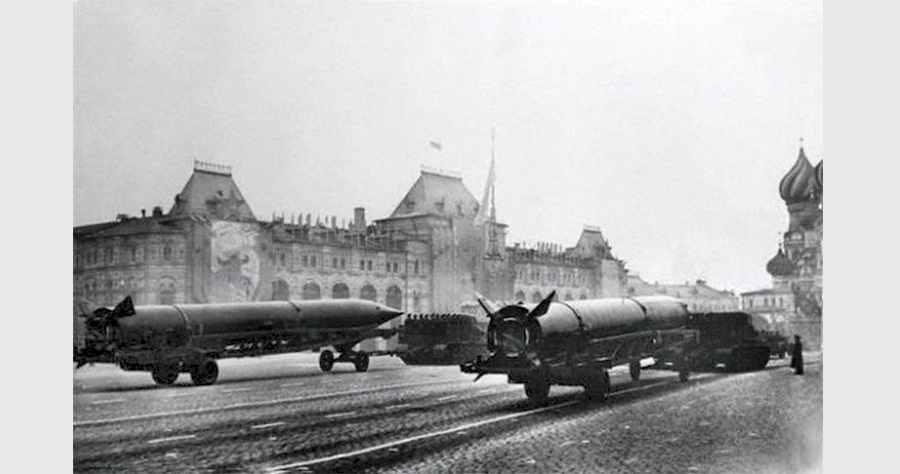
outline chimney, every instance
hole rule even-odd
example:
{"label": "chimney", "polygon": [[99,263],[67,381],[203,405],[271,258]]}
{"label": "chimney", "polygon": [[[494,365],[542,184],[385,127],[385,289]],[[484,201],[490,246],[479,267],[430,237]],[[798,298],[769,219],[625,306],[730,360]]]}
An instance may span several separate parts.
{"label": "chimney", "polygon": [[142,218],[146,218],[146,209],[141,209],[141,212]]}
{"label": "chimney", "polygon": [[364,207],[356,207],[354,210],[354,220],[353,225],[356,230],[363,230],[366,228],[365,209]]}
{"label": "chimney", "polygon": [[157,218],[163,216],[163,212],[161,207],[159,206],[155,206],[152,211],[152,216]]}

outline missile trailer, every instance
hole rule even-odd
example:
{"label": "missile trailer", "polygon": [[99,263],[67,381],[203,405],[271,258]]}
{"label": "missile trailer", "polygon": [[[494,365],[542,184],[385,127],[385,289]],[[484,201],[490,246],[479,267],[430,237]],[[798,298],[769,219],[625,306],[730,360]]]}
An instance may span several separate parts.
{"label": "missile trailer", "polygon": [[491,354],[487,357],[479,357],[460,366],[464,373],[507,375],[510,383],[524,384],[527,397],[538,405],[547,403],[550,385],[583,386],[590,400],[605,400],[610,394],[609,369],[615,365],[628,364],[632,378],[636,381],[640,375],[642,359],[652,357],[657,360],[655,368],[679,371],[680,380],[687,381],[691,367],[690,358],[698,340],[699,331],[685,327],[689,316],[686,305],[678,299],[662,296],[585,300],[569,302],[552,302],[552,294],[538,305],[510,305],[495,311],[489,311],[491,320],[488,328],[487,347]]}
{"label": "missile trailer", "polygon": [[129,296],[114,309],[101,308],[85,316],[85,334],[83,342],[75,351],[75,360],[79,366],[95,362],[115,363],[127,371],[149,371],[154,381],[163,385],[173,384],[180,373],[188,372],[196,385],[208,385],[214,383],[218,375],[218,359],[286,353],[332,346],[341,354],[337,357],[329,350],[322,351],[318,365],[324,371],[330,371],[335,362],[352,362],[358,372],[368,370],[369,354],[351,350],[361,340],[373,337],[389,337],[394,331],[377,329],[379,325],[398,316],[401,312],[370,301],[352,299],[317,301],[283,301],[219,304],[200,304],[133,306]]}

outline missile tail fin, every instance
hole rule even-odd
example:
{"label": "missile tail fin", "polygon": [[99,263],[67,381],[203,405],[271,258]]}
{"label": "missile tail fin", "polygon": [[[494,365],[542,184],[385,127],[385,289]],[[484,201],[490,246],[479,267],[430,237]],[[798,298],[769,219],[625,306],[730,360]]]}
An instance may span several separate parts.
{"label": "missile tail fin", "polygon": [[541,316],[547,312],[551,303],[555,299],[556,292],[554,289],[550,294],[541,301],[528,315],[529,318],[536,318]]}

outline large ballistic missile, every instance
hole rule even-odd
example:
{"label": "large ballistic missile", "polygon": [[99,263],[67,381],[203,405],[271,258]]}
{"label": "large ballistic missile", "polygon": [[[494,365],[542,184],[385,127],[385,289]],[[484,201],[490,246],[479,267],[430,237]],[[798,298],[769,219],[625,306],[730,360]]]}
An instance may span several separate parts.
{"label": "large ballistic missile", "polygon": [[404,313],[370,301],[354,299],[303,301],[279,301],[242,303],[133,306],[129,296],[123,301],[112,310],[101,308],[85,316],[86,335],[83,346],[77,349],[75,358],[79,365],[90,362],[114,362],[126,370],[145,370],[151,372],[155,381],[162,384],[173,384],[179,372],[190,372],[195,384],[212,384],[219,373],[215,359],[300,351],[332,345],[342,354],[336,359],[331,351],[322,351],[319,367],[328,372],[335,362],[353,362],[359,372],[368,368],[368,355],[362,352],[352,352],[352,347],[363,339],[389,335],[378,326]]}
{"label": "large ballistic missile", "polygon": [[640,360],[651,356],[671,360],[686,381],[687,365],[684,361],[684,348],[696,341],[697,332],[685,329],[689,314],[685,302],[666,296],[597,299],[554,303],[555,291],[537,305],[516,304],[497,308],[478,298],[490,318],[487,334],[488,358],[480,357],[461,365],[461,371],[482,376],[490,373],[507,374],[511,383],[525,383],[527,397],[538,403],[546,402],[550,384],[584,386],[590,398],[605,399],[609,393],[609,378],[607,370],[614,365],[629,363],[634,379],[640,372]]}

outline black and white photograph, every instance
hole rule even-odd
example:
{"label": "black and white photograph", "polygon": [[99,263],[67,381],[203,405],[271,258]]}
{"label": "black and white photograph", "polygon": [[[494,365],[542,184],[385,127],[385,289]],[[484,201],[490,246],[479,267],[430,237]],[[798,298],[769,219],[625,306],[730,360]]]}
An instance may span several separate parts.
{"label": "black and white photograph", "polygon": [[252,473],[823,473],[823,346],[840,349],[824,321],[824,34],[823,1],[574,1],[74,0],[72,7],[72,471],[79,473],[247,472]]}

